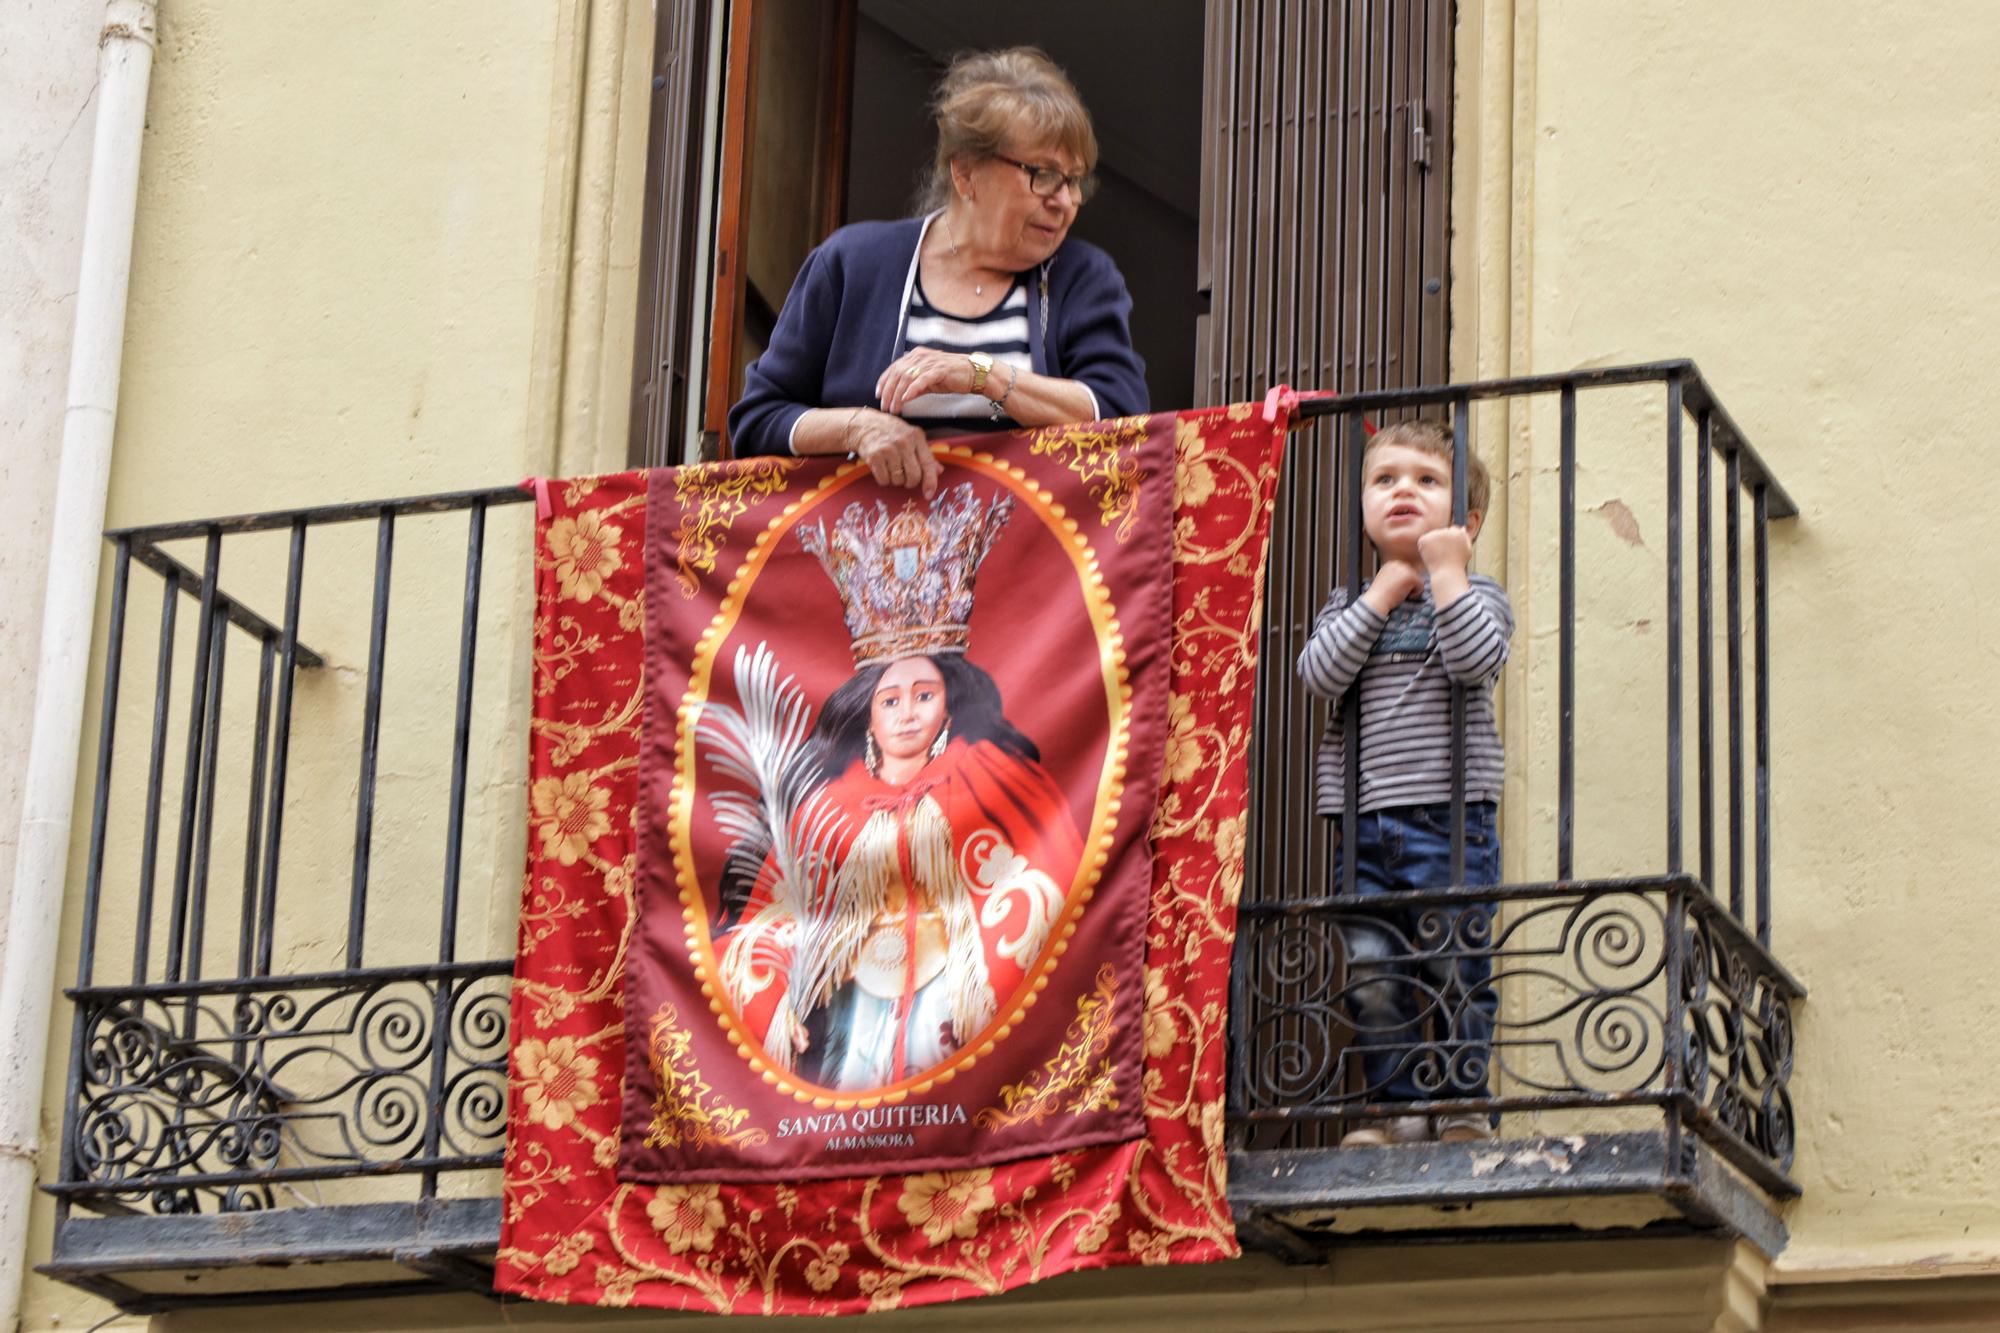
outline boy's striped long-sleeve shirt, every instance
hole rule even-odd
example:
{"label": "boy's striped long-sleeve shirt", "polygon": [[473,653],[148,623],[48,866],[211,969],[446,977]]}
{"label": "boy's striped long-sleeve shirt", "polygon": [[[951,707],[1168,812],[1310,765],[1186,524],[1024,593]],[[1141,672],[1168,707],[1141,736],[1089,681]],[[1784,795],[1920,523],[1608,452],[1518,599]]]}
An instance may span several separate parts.
{"label": "boy's striped long-sleeve shirt", "polygon": [[1466,684],[1466,800],[1498,801],[1503,779],[1504,754],[1495,723],[1491,689],[1507,657],[1514,622],[1505,590],[1491,578],[1472,574],[1468,592],[1442,611],[1435,609],[1427,580],[1420,600],[1406,601],[1384,617],[1340,587],[1330,596],[1298,661],[1299,676],[1309,691],[1334,702],[1317,758],[1317,809],[1322,816],[1342,813],[1346,755],[1340,699],[1350,687],[1359,689],[1360,741],[1359,810],[1444,802],[1451,799],[1450,683],[1456,680]]}

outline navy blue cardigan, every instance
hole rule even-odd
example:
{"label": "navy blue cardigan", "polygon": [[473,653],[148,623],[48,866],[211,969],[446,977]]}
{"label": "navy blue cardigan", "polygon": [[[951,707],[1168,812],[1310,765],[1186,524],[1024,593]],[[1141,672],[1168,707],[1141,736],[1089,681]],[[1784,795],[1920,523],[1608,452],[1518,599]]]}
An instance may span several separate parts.
{"label": "navy blue cardigan", "polygon": [[[735,456],[790,454],[790,434],[798,418],[814,407],[878,406],[874,388],[882,371],[905,351],[906,281],[925,221],[918,218],[889,222],[860,222],[840,229],[809,255],[790,291],[766,352],[747,367],[744,394],[728,414],[730,438]],[[1101,417],[1136,415],[1150,410],[1142,360],[1132,348],[1128,323],[1131,301],[1121,275],[1107,254],[1086,242],[1070,238],[1029,277],[1030,351],[1035,372],[1080,381],[1093,391]],[[1043,328],[1041,284],[1047,289],[1047,328]]]}

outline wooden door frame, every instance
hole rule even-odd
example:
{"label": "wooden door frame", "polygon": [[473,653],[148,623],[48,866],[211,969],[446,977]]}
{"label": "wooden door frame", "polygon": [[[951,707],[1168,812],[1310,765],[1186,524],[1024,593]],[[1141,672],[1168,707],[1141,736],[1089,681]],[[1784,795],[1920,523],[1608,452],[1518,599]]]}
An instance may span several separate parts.
{"label": "wooden door frame", "polygon": [[706,136],[712,20],[719,0],[681,0],[658,8],[651,71],[648,141],[627,459],[634,465],[657,465],[680,460],[690,398],[701,390],[687,376],[698,339],[706,336],[706,323],[695,318],[694,305],[702,256],[698,255],[700,198]]}
{"label": "wooden door frame", "polygon": [[[742,367],[738,365],[748,269],[749,195],[755,171],[754,150],[758,76],[757,41],[759,22],[772,21],[776,0],[731,0],[725,61],[723,113],[717,190],[713,301],[709,330],[706,382],[702,413],[704,457],[729,457],[726,417],[740,391]],[[857,0],[836,0],[819,6],[824,24],[820,114],[821,140],[816,158],[817,239],[822,239],[839,225],[844,212]]]}
{"label": "wooden door frame", "polygon": [[758,61],[754,60],[757,0],[732,0],[724,61],[724,99],[720,161],[718,166],[713,288],[703,412],[704,456],[710,456],[709,440],[726,438],[726,413],[733,396],[734,369],[746,280],[744,259],[749,241],[745,206],[754,144],[749,110],[754,103]]}

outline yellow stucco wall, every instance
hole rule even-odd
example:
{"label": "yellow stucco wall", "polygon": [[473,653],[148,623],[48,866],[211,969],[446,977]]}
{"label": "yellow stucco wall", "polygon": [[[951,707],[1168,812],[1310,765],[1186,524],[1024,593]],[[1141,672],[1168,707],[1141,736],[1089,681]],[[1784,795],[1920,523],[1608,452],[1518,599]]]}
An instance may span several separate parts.
{"label": "yellow stucco wall", "polygon": [[[1799,1203],[1779,1275],[1933,1260],[1975,1271],[2000,1263],[2000,1112],[1992,1092],[2000,1038],[1994,1019],[1991,795],[2000,776],[2000,715],[1991,692],[2000,628],[1976,572],[2000,531],[2000,466],[1987,456],[1981,425],[1992,415],[2000,241],[1990,204],[2000,160],[2000,109],[1990,81],[2000,49],[2000,8],[1977,0],[1925,3],[1523,0],[1514,14],[1521,112],[1515,123],[1515,341],[1533,371],[1692,354],[1805,511],[1772,531],[1776,950],[1809,986],[1793,1092],[1800,1115]],[[1607,541],[1604,562],[1656,560],[1661,532],[1624,483],[1660,469],[1605,456],[1579,482],[1583,508],[1626,494],[1650,550]],[[1656,713],[1628,703],[1580,719],[1598,744],[1658,753]],[[1531,538],[1514,549],[1515,571],[1554,564],[1551,492],[1537,491]],[[1552,461],[1556,441],[1542,420],[1532,432],[1532,468]],[[1586,539],[1609,528],[1602,512],[1585,515]]]}
{"label": "yellow stucco wall", "polygon": [[[107,516],[109,526],[512,483],[525,474],[584,474],[624,463],[652,9],[636,2],[413,6],[391,0],[303,9],[170,0],[162,5],[143,156],[120,411]],[[412,961],[436,942],[443,790],[465,529],[461,517],[406,522],[397,534],[391,680],[378,801],[368,962]],[[303,640],[328,653],[330,669],[300,676],[284,857],[286,872],[277,971],[340,965],[356,779],[354,739],[364,689],[374,524],[313,531]],[[524,810],[526,508],[512,507],[489,522],[459,957],[480,959],[510,952]],[[135,571],[118,763],[127,776],[143,772],[159,582]],[[233,965],[243,789],[223,782],[217,824],[209,974]],[[284,536],[277,534],[226,544],[223,587],[274,618],[283,606]],[[24,1328],[83,1328],[107,1310],[74,1290],[30,1276]],[[71,1021],[59,1003],[48,1062],[43,1179],[52,1176]],[[106,865],[126,895],[138,859],[136,806],[111,825]],[[101,936],[100,976],[128,976],[132,921],[111,913]],[[239,635],[230,660],[230,707],[248,710],[256,660]],[[81,883],[93,763],[84,764],[70,879]],[[53,1208],[38,1200],[29,1262],[48,1257]],[[72,976],[78,903],[70,896],[59,975]],[[170,735],[166,803],[177,801],[183,738]],[[221,744],[240,757],[249,735],[233,723]],[[183,601],[180,642],[191,649],[194,604]],[[169,835],[158,882],[162,903],[173,873]],[[93,738],[101,682],[93,681],[87,732]],[[182,651],[175,679],[187,681],[193,654]],[[176,551],[198,565],[199,542]]]}
{"label": "yellow stucco wall", "polygon": [[[1980,457],[2000,262],[1989,206],[2000,118],[1986,84],[2000,46],[2000,9],[1977,0],[1827,6],[1822,0],[1482,0],[1461,6],[1453,369],[1460,378],[1692,354],[1804,508],[1803,519],[1774,531],[1778,952],[1813,987],[1798,1053],[1802,1201],[1777,1279],[1867,1272],[1928,1259],[1964,1272],[2000,1267],[1994,1057],[1986,803],[2000,723],[1978,684],[2000,648],[2000,619],[1984,609],[1974,563],[1992,535],[2000,471]],[[622,462],[650,7],[627,3],[282,8],[167,0],[152,94],[110,522],[125,523],[504,482],[530,472],[584,472]],[[1551,436],[1545,414],[1482,414],[1481,447],[1516,483],[1480,546],[1552,626]],[[1611,588],[1657,597],[1658,498],[1640,492],[1654,465],[1605,452],[1581,483],[1589,558]],[[1547,850],[1547,830],[1526,813],[1552,800],[1545,754],[1546,641],[1530,638],[1509,681],[1510,839],[1517,874]],[[495,703],[469,881],[509,885],[519,853],[518,717]],[[346,671],[314,686],[328,718],[358,707],[367,589],[361,576],[314,609]],[[286,855],[346,868],[347,751],[328,747],[320,819]],[[1620,711],[1609,694],[1590,711],[1586,753],[1654,755],[1661,742],[1648,705]],[[38,1278],[30,1283],[27,1328],[80,1327],[103,1307]],[[525,697],[506,656],[521,627],[504,606],[485,625],[492,699]],[[526,586],[517,540],[496,524],[490,586]],[[1658,849],[1656,807],[1607,814],[1640,830],[1606,858]],[[1652,440],[1643,412],[1614,409],[1585,440]],[[1611,653],[1645,649],[1644,609],[1598,626]],[[275,611],[280,576],[274,555],[233,585]],[[398,562],[461,559],[455,540],[411,538]],[[430,825],[415,821],[387,854],[428,865]],[[51,1049],[50,1128],[59,1116],[66,1010]],[[504,948],[507,904],[497,898],[474,934]],[[456,616],[424,629],[422,604],[399,632],[449,643]],[[1632,509],[1637,546],[1613,529],[1608,500]],[[30,1257],[48,1253],[46,1204]],[[123,714],[127,736],[144,734],[143,709]],[[1297,1276],[1255,1268],[1272,1291]]]}

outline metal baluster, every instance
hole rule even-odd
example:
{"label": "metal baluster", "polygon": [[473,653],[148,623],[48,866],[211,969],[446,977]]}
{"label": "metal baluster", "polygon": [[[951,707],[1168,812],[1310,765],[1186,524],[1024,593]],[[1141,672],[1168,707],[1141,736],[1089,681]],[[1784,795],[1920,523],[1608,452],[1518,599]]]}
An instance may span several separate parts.
{"label": "metal baluster", "polygon": [[[1356,894],[1359,784],[1359,687],[1349,689],[1340,701],[1343,720],[1344,777],[1341,834],[1341,892],[1350,897]],[[1347,483],[1342,518],[1345,527],[1346,585],[1350,607],[1359,598],[1361,581],[1362,535],[1361,495],[1364,483],[1363,456],[1367,440],[1363,414],[1355,412],[1348,415]]]}
{"label": "metal baluster", "polygon": [[[1305,548],[1313,596],[1309,603],[1305,632],[1294,647],[1293,660],[1285,665],[1297,675],[1297,656],[1302,653],[1328,600],[1326,594],[1338,577],[1337,545],[1331,539],[1338,525],[1338,426],[1328,429],[1316,420],[1311,427],[1311,447],[1307,459],[1313,520]],[[1330,835],[1330,821],[1320,817],[1318,743],[1324,733],[1326,705],[1306,694],[1304,718],[1312,761],[1308,801],[1312,816],[1308,821],[1314,841],[1315,870],[1305,891],[1310,895],[1324,895],[1332,892],[1333,851]]]}
{"label": "metal baluster", "polygon": [[1740,510],[1740,455],[1733,447],[1725,457],[1725,529],[1728,705],[1729,711],[1729,819],[1730,823],[1729,890],[1730,909],[1740,922],[1745,918],[1744,853],[1744,784],[1743,763],[1744,741]]}
{"label": "metal baluster", "polygon": [[[1451,783],[1450,820],[1450,878],[1453,885],[1465,883],[1466,757],[1467,698],[1466,686],[1454,678],[1450,683],[1450,779]],[[1452,496],[1452,523],[1461,525],[1467,522],[1470,457],[1470,400],[1461,396],[1454,401],[1452,437],[1453,461]]]}
{"label": "metal baluster", "polygon": [[[219,529],[208,530],[202,583],[182,785],[167,948],[166,976],[169,981],[181,980],[188,925],[189,897],[206,728],[221,537]],[[177,581],[169,577],[169,588],[177,588]]]}
{"label": "metal baluster", "polygon": [[99,912],[101,902],[111,776],[115,751],[117,708],[122,678],[122,662],[131,558],[131,539],[122,537],[116,540],[106,644],[106,655],[89,844],[79,946],[77,985],[86,987],[92,984]]}
{"label": "metal baluster", "polygon": [[298,634],[307,525],[303,518],[293,520],[288,568],[284,622],[280,640],[277,711],[274,727],[271,780],[266,822],[260,898],[258,909],[260,930],[256,962],[256,975],[268,975],[272,964],[275,938],[275,907],[289,758],[289,737],[298,644]]}
{"label": "metal baluster", "polygon": [[[459,657],[447,836],[438,961],[447,965],[455,960],[460,888],[463,832],[486,511],[483,501],[470,509]],[[449,1063],[449,1031],[455,991],[452,983],[440,977],[435,984],[433,1017],[430,1116],[425,1138],[425,1156],[432,1159],[439,1157]],[[434,1170],[422,1173],[421,1196],[428,1199],[436,1195],[438,1173]],[[456,996],[462,1004],[470,992],[471,982]]]}
{"label": "metal baluster", "polygon": [[1564,383],[1560,393],[1560,422],[1561,450],[1559,466],[1560,512],[1559,590],[1559,702],[1557,862],[1557,879],[1568,880],[1574,873],[1574,745],[1576,609],[1576,386]]}
{"label": "metal baluster", "polygon": [[1662,1057],[1662,1088],[1669,1096],[1662,1109],[1666,1170],[1678,1181],[1686,1185],[1683,1157],[1683,1120],[1695,1106],[1695,1099],[1683,1085],[1687,1079],[1685,1064],[1687,1015],[1683,987],[1687,964],[1684,951],[1703,948],[1700,935],[1692,929],[1691,905],[1678,884],[1670,882],[1664,896],[1662,919],[1666,934],[1664,945],[1665,1018]]}
{"label": "metal baluster", "polygon": [[1768,553],[1768,489],[1761,482],[1753,491],[1756,796],[1756,934],[1760,943],[1769,947],[1771,931],[1771,767],[1769,678],[1770,648]]}
{"label": "metal baluster", "polygon": [[254,955],[257,932],[257,888],[259,876],[259,847],[263,832],[264,800],[271,729],[270,716],[276,649],[273,640],[260,640],[259,680],[253,737],[236,976],[249,976]]}
{"label": "metal baluster", "polygon": [[480,606],[486,505],[477,501],[470,510],[457,685],[439,952],[439,962],[454,962],[461,873],[462,847],[478,624]]}
{"label": "metal baluster", "polygon": [[134,924],[135,935],[133,973],[133,984],[145,984],[147,974],[159,837],[159,819],[162,796],[171,689],[174,641],[179,590],[172,576],[164,579],[156,674],[154,715],[149,761],[146,802],[143,825],[139,887]]}
{"label": "metal baluster", "polygon": [[1683,870],[1683,773],[1682,624],[1682,455],[1683,379],[1678,373],[1667,380],[1666,484],[1667,494],[1666,557],[1667,594],[1666,605],[1667,692],[1666,805],[1667,870],[1672,874]]}
{"label": "metal baluster", "polygon": [[[78,949],[77,987],[90,987],[94,974],[94,958],[101,901],[111,775],[115,751],[116,721],[122,674],[122,660],[131,560],[131,538],[119,537],[115,541],[96,769],[93,782],[92,814]],[[57,1180],[66,1183],[78,1180],[76,1134],[84,1068],[84,1036],[95,1004],[85,999],[74,1005]],[[71,1200],[65,1195],[57,1197],[57,1217],[67,1219]]]}
{"label": "metal baluster", "polygon": [[380,732],[381,706],[394,531],[394,513],[384,510],[379,520],[373,603],[371,613],[370,646],[362,736],[362,747],[348,924],[346,964],[350,969],[362,967],[368,881]]}
{"label": "metal baluster", "polygon": [[1714,766],[1713,573],[1713,543],[1711,457],[1713,444],[1711,411],[1703,409],[1697,418],[1697,579],[1699,868],[1703,884],[1711,893],[1715,890]]}
{"label": "metal baluster", "polygon": [[185,970],[188,980],[199,980],[202,974],[216,782],[219,763],[220,726],[229,622],[225,617],[216,616],[211,630],[210,671],[199,810],[197,824]]}

